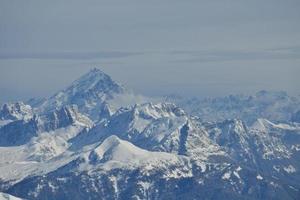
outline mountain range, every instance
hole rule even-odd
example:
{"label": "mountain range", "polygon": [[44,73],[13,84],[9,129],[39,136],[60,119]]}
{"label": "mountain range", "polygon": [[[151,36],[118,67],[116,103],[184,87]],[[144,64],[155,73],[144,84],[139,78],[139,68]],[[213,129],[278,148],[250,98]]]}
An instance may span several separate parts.
{"label": "mountain range", "polygon": [[166,97],[154,98],[138,95],[113,80],[110,76],[95,68],[75,81],[68,87],[47,98],[4,104],[0,111],[0,192],[0,198],[14,199],[62,199],[66,200],[87,199],[229,199],[300,199],[300,101],[298,97],[292,97],[284,92],[275,92],[261,91],[253,95],[231,95],[226,97],[199,99],[171,95]]}

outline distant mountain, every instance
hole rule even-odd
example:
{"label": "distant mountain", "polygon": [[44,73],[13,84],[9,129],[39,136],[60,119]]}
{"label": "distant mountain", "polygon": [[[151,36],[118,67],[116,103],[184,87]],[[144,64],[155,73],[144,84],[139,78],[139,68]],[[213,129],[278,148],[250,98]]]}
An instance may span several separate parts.
{"label": "distant mountain", "polygon": [[[66,200],[87,199],[242,199],[300,199],[300,124],[298,120],[299,100],[284,93],[273,93],[262,91],[253,96],[232,96],[221,98],[201,100],[172,97],[163,102],[134,94],[115,82],[107,75],[97,69],[93,69],[65,89],[46,99],[4,104],[0,112],[0,192],[0,198],[10,194],[26,199],[62,199]],[[182,107],[168,101],[178,102]]]}
{"label": "distant mountain", "polygon": [[200,116],[202,120],[209,121],[221,121],[227,119],[231,119],[238,118],[243,120],[249,125],[255,122],[257,118],[265,118],[271,121],[278,122],[289,122],[293,117],[296,121],[296,112],[300,110],[300,102],[299,98],[289,96],[286,92],[279,92],[261,91],[253,95],[231,95],[224,97],[210,98],[206,98],[202,99],[198,98],[181,97],[179,96],[173,95],[166,97],[167,101],[172,102],[185,109],[188,113],[193,115]]}
{"label": "distant mountain", "polygon": [[147,98],[140,95],[136,95],[111,79],[112,78],[100,70],[96,68],[94,68],[86,74],[81,77],[75,81],[67,88],[58,92],[49,98],[48,99],[34,100],[33,99],[29,101],[38,111],[47,112],[60,108],[63,106],[75,104],[78,108],[80,112],[84,113],[91,118],[96,120],[100,118],[109,116],[119,108],[123,106],[131,105],[139,102],[143,102],[147,101]]}

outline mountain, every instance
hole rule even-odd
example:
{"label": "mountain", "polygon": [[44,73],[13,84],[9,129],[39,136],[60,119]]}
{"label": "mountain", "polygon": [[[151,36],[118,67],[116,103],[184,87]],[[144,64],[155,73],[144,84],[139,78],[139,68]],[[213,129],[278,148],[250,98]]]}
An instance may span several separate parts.
{"label": "mountain", "polygon": [[22,102],[17,102],[15,103],[7,103],[2,106],[0,110],[0,127],[5,125],[13,121],[30,119],[31,118],[33,117],[33,111],[31,107],[32,106],[27,105]]}
{"label": "mountain", "polygon": [[88,127],[93,125],[93,123],[89,118],[84,115],[80,113],[76,105],[72,105],[68,106],[65,106],[57,110],[50,112],[46,115],[41,117],[43,129],[44,130],[48,131],[53,130],[57,130],[55,129],[66,127],[77,122],[78,123]]}
{"label": "mountain", "polygon": [[[97,199],[101,198],[108,199],[202,199],[270,199],[295,199],[298,191],[294,191],[293,186],[283,184],[275,177],[265,175],[245,165],[237,165],[225,160],[210,162],[205,162],[202,166],[185,156],[162,152],[151,152],[137,147],[129,142],[112,135],[107,138],[102,142],[87,146],[81,151],[71,155],[75,156],[63,164],[63,160],[66,160],[66,154],[55,159],[48,167],[52,168],[53,171],[42,174],[29,177],[15,184],[6,191],[12,194],[22,194],[24,197],[32,199],[84,199],[87,195],[92,199]],[[217,188],[219,193],[213,193]],[[77,194],[76,191],[82,191]]]}
{"label": "mountain", "polygon": [[261,175],[269,177],[275,177],[280,180],[280,184],[286,184],[293,188],[299,188],[299,183],[300,177],[299,168],[300,154],[299,150],[300,138],[300,130],[299,124],[275,124],[265,119],[258,119],[252,126],[248,127],[241,120],[229,120],[219,123],[210,123],[206,125],[208,131],[211,138],[219,144],[224,150],[227,153],[240,164],[256,170]]}
{"label": "mountain", "polygon": [[152,151],[160,151],[174,153],[180,155],[197,155],[203,158],[207,157],[211,154],[223,154],[210,140],[206,132],[198,126],[197,121],[191,118],[181,109],[174,104],[166,103],[159,103],[155,104],[151,103],[146,103],[144,104],[139,104],[129,107],[120,109],[106,121],[97,125],[91,129],[89,133],[80,135],[74,142],[88,144],[97,141],[102,141],[107,137],[113,134],[115,134],[122,139],[127,140],[140,147]]}
{"label": "mountain", "polygon": [[231,120],[225,120],[220,122],[206,123],[204,125],[208,133],[210,139],[212,140],[224,149],[234,160],[238,160],[240,164],[241,163],[254,167],[256,165],[256,161],[254,157],[255,154],[251,151],[254,149],[251,136],[249,133],[248,128],[243,121],[236,119]]}
{"label": "mountain", "polygon": [[294,97],[290,96],[285,92],[268,91],[262,90],[253,95],[231,95],[223,97],[209,98],[196,98],[182,97],[174,95],[171,95],[166,98],[167,101],[172,102],[176,104],[186,110],[189,114],[197,116],[201,116],[202,120],[210,122],[211,121],[222,121],[228,119],[232,119],[236,118],[241,119],[249,125],[256,121],[257,118],[264,118],[274,122],[289,122],[293,117],[297,122],[296,111],[300,111],[300,102],[299,98]]}
{"label": "mountain", "polygon": [[76,106],[70,106],[62,107],[61,109],[50,112],[45,115],[35,115],[28,119],[24,119],[10,122],[0,127],[0,135],[1,139],[0,144],[2,146],[13,146],[26,144],[28,142],[34,137],[38,136],[41,133],[45,132],[49,132],[60,128],[64,128],[70,126],[74,124],[78,124],[81,126],[88,127],[92,126],[93,122],[87,117],[81,114],[78,110]]}
{"label": "mountain", "polygon": [[[93,69],[66,88],[48,98],[39,100],[33,99],[24,103],[20,102],[4,104],[0,112],[0,191],[26,199],[189,199],[296,199],[300,198],[300,125],[297,120],[298,99],[290,97],[285,93],[271,93],[263,91],[253,96],[231,96],[222,98],[190,101],[175,98],[160,102],[156,99],[136,95],[115,82],[108,75],[97,69]],[[177,105],[169,101],[175,101],[184,107]]]}
{"label": "mountain", "polygon": [[38,122],[37,118],[32,118],[28,120],[22,120],[14,121],[5,125],[1,127],[0,128],[0,135],[1,139],[0,144],[2,146],[12,146],[24,144],[28,142],[31,138],[37,135],[38,129]]}
{"label": "mountain", "polygon": [[94,68],[86,74],[81,77],[75,81],[68,87],[58,92],[49,98],[35,102],[32,100],[29,102],[34,102],[33,104],[38,111],[43,112],[49,112],[67,105],[76,104],[80,112],[84,113],[94,120],[109,116],[117,109],[121,107],[133,104],[139,102],[143,102],[145,97],[138,95],[134,94],[122,86],[111,79],[112,78],[100,70],[96,68]]}

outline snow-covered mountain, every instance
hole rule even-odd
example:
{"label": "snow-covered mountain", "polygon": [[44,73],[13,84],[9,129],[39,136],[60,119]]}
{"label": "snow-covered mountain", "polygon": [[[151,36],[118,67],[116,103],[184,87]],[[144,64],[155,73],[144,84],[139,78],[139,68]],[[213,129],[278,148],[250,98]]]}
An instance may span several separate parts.
{"label": "snow-covered mountain", "polygon": [[195,98],[183,97],[176,95],[171,95],[167,97],[167,101],[175,103],[184,109],[190,114],[198,116],[202,116],[202,120],[207,121],[222,121],[222,120],[238,118],[243,120],[249,125],[256,121],[257,118],[265,118],[271,121],[276,122],[288,122],[292,120],[297,121],[297,113],[300,109],[300,98],[290,96],[285,92],[260,91],[253,95],[231,95],[223,97],[209,98]]}
{"label": "snow-covered mountain", "polygon": [[84,113],[94,120],[96,120],[100,118],[109,116],[119,108],[123,106],[131,105],[139,102],[143,102],[147,101],[147,98],[140,95],[136,95],[132,92],[127,89],[123,86],[112,80],[111,77],[106,74],[100,70],[96,68],[94,68],[86,74],[81,77],[75,81],[68,87],[58,92],[49,98],[41,100],[37,102],[32,100],[30,101],[35,107],[39,112],[47,112],[63,107],[63,106],[75,104],[78,108],[80,112]]}
{"label": "snow-covered mountain", "polygon": [[33,111],[31,107],[32,106],[26,105],[22,102],[17,102],[15,103],[7,103],[2,106],[0,110],[0,127],[5,125],[13,121],[21,120],[25,119],[23,120],[29,119],[33,117]]}
{"label": "snow-covered mountain", "polygon": [[[299,101],[282,95],[269,98],[268,94],[259,94],[255,100],[234,100],[230,107],[222,107],[229,104],[216,99],[216,104],[207,103],[208,107],[206,112],[200,112],[193,102],[185,110],[172,103],[162,102],[134,94],[118,84],[100,70],[93,69],[65,89],[46,99],[27,101],[31,106],[21,102],[13,104],[5,104],[0,112],[0,191],[26,199],[230,199],[299,199],[300,191],[300,124],[291,118],[297,119],[297,108],[291,115],[286,113],[298,105],[286,103]],[[236,116],[236,112],[245,110],[240,120]],[[216,116],[220,109],[220,118],[209,121],[212,116]],[[280,117],[273,121],[274,113],[281,113]],[[227,114],[235,117],[226,119]],[[189,114],[200,113],[197,117]],[[261,119],[261,115],[271,117]],[[224,105],[216,108],[211,105]],[[268,102],[273,106],[269,110]],[[274,104],[278,109],[274,112]],[[261,112],[257,115],[258,107]]]}

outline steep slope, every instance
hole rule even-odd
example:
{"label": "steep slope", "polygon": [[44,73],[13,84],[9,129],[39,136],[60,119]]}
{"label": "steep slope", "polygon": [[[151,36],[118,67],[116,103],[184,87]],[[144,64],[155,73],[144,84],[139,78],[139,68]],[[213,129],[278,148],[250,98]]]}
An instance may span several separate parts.
{"label": "steep slope", "polygon": [[252,167],[256,167],[256,161],[254,157],[253,151],[253,147],[251,137],[248,132],[247,128],[243,121],[236,119],[231,120],[226,120],[221,122],[213,123],[203,123],[208,133],[211,140],[212,140],[222,147],[231,157],[233,159],[237,161],[242,164],[245,164]]}
{"label": "steep slope", "polygon": [[79,134],[88,130],[93,124],[88,118],[78,112],[75,107],[66,106],[45,116],[35,117],[27,121],[21,120],[13,122],[1,128],[0,133],[1,138],[0,143],[0,179],[4,186],[13,184],[27,177],[37,173],[38,175],[40,170],[45,172],[52,169],[46,166],[52,166],[55,168],[73,157],[65,157],[65,161],[52,163],[51,159],[65,153],[70,146],[69,140],[75,137]]}
{"label": "steep slope", "polygon": [[81,77],[75,81],[67,88],[55,94],[51,97],[36,105],[37,110],[44,112],[48,112],[65,106],[74,104],[77,105],[80,112],[88,115],[91,119],[96,120],[100,118],[106,117],[111,115],[114,111],[122,106],[136,103],[144,101],[144,97],[136,95],[126,89],[111,79],[112,78],[100,70],[96,68],[94,68],[86,74]]}
{"label": "steep slope", "polygon": [[3,105],[0,111],[0,120],[18,120],[31,118],[33,116],[33,112],[31,107],[28,105],[26,105],[22,102],[17,102],[15,103],[8,103]]}
{"label": "steep slope", "polygon": [[[69,179],[75,181],[77,176],[86,175],[93,176],[94,178],[86,180],[86,183],[81,182],[81,184],[76,183],[76,185],[83,185],[88,183],[86,190],[82,191],[86,196],[89,191],[93,193],[101,187],[105,188],[107,184],[102,183],[104,177],[115,174],[110,181],[114,181],[113,189],[111,192],[117,189],[119,182],[118,177],[124,180],[129,172],[132,175],[137,170],[142,174],[150,177],[155,174],[165,178],[184,178],[191,177],[192,169],[189,159],[186,157],[163,152],[152,152],[139,148],[127,141],[122,140],[115,136],[110,136],[101,143],[87,146],[79,151],[75,154],[65,153],[46,165],[42,163],[35,171],[36,176],[27,178],[7,190],[18,194],[18,190],[22,189],[22,196],[31,199],[43,199],[47,198],[60,199],[70,199],[75,198],[71,195],[65,196],[64,190],[69,193],[69,189],[65,188]],[[95,185],[90,189],[88,185],[93,183],[96,177],[99,177],[99,183],[104,185]],[[98,193],[92,195],[100,195],[99,191]],[[145,185],[150,184],[145,181]],[[118,190],[113,196],[118,194]],[[48,180],[45,182],[40,180]]]}
{"label": "steep slope", "polygon": [[80,164],[79,169],[85,169],[90,168],[85,164],[95,167],[102,167],[106,170],[110,170],[113,168],[124,168],[148,167],[151,165],[157,168],[164,167],[169,165],[173,165],[177,163],[184,162],[188,162],[188,158],[177,156],[173,154],[162,152],[153,152],[142,149],[138,147],[127,141],[121,139],[114,135],[112,135],[105,139],[101,144],[97,145],[91,149],[88,153],[84,153],[84,160],[86,161]]}
{"label": "steep slope", "polygon": [[39,125],[38,118],[34,117],[28,120],[22,120],[14,121],[5,125],[1,127],[0,128],[0,138],[1,138],[0,142],[0,146],[15,146],[24,144],[28,142],[32,137],[37,136],[39,130],[38,123]]}
{"label": "steep slope", "polygon": [[257,153],[257,162],[260,163],[259,168],[264,174],[276,177],[282,181],[288,182],[289,184],[294,185],[295,188],[300,188],[300,144],[300,129],[299,124],[275,124],[267,120],[263,119],[258,119],[253,125],[250,130],[250,134],[252,135]]}
{"label": "steep slope", "polygon": [[87,117],[79,112],[79,111],[76,105],[72,105],[70,106],[65,106],[60,109],[54,111],[47,114],[43,116],[41,116],[42,126],[44,131],[49,131],[54,130],[60,128],[66,127],[76,122],[88,127],[92,126],[93,122]]}
{"label": "steep slope", "polygon": [[[33,199],[85,199],[87,196],[92,199],[292,199],[296,198],[297,193],[291,188],[285,188],[274,178],[260,175],[256,171],[242,168],[236,165],[224,162],[215,165],[207,164],[205,169],[199,168],[186,157],[162,152],[152,152],[141,149],[126,141],[120,139],[116,136],[110,136],[100,144],[91,145],[89,150],[86,149],[74,155],[73,159],[50,172],[27,178],[6,190],[8,192],[12,194],[22,194],[22,197]],[[62,156],[56,160],[58,163],[66,158]]]}
{"label": "steep slope", "polygon": [[0,127],[0,135],[1,139],[0,142],[0,146],[13,146],[26,144],[28,142],[34,137],[38,136],[40,133],[52,131],[57,129],[66,127],[76,123],[88,127],[92,126],[93,122],[85,116],[79,113],[76,106],[67,106],[57,110],[56,110],[45,115],[37,116],[39,115],[34,115],[32,118],[28,119],[17,120]]}
{"label": "steep slope", "polygon": [[14,196],[8,194],[2,193],[0,191],[0,199],[3,200],[23,200],[20,198],[18,198]]}
{"label": "steep slope", "polygon": [[31,107],[32,106],[27,105],[22,102],[18,102],[14,103],[7,103],[2,106],[0,110],[0,128],[3,126],[8,124],[14,121],[23,120],[27,120],[33,117],[33,111]]}
{"label": "steep slope", "polygon": [[121,138],[129,141],[142,148],[153,151],[153,150],[185,155],[194,156],[198,155],[198,158],[205,159],[211,155],[216,154],[224,155],[217,145],[211,142],[206,132],[197,123],[197,121],[187,116],[182,109],[173,104],[165,103],[151,104],[153,103],[147,103],[126,108],[122,108],[115,113],[109,120],[99,124],[92,129],[86,134],[82,134],[73,140],[74,148],[78,145],[93,143],[97,141],[101,141],[110,135],[114,134]]}
{"label": "steep slope", "polygon": [[[221,146],[224,151],[229,154],[232,159],[244,168],[249,168],[257,171],[261,176],[268,177],[273,177],[282,182],[279,184],[285,184],[292,188],[300,188],[299,184],[300,180],[299,163],[300,165],[300,150],[299,146],[300,142],[300,130],[298,124],[275,124],[265,119],[259,119],[250,127],[246,127],[242,121],[234,119],[236,120],[225,120],[224,122],[216,123],[206,123],[205,125],[211,139]],[[230,172],[231,175],[234,172]]]}

